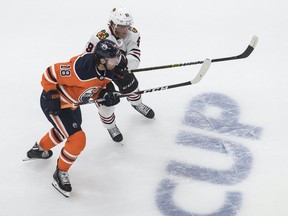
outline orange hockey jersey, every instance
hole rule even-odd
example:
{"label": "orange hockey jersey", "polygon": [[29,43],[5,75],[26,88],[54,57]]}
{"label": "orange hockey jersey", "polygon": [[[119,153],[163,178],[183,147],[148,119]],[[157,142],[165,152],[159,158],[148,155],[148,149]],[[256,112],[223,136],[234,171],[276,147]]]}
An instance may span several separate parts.
{"label": "orange hockey jersey", "polygon": [[47,92],[50,90],[57,90],[60,94],[61,106],[68,104],[87,101],[90,98],[97,99],[100,91],[112,80],[113,76],[113,71],[107,69],[102,76],[95,66],[95,59],[94,54],[90,53],[85,53],[71,58],[69,62],[57,63],[47,68],[47,70],[43,73],[42,78],[41,84],[44,90]]}

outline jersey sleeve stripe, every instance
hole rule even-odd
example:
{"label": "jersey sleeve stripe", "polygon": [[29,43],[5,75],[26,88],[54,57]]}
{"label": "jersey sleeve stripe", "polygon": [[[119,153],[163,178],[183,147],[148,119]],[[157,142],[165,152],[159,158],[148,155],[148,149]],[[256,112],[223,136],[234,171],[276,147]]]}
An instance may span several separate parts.
{"label": "jersey sleeve stripe", "polygon": [[139,49],[133,49],[128,53],[131,53],[139,56],[140,58],[141,52]]}
{"label": "jersey sleeve stripe", "polygon": [[131,55],[140,61],[141,51],[142,50],[136,49],[135,48],[131,50],[128,54],[129,55]]}
{"label": "jersey sleeve stripe", "polygon": [[130,55],[134,57],[140,62],[140,57],[139,57],[136,55],[132,53],[127,54]]}
{"label": "jersey sleeve stripe", "polygon": [[54,76],[53,77],[50,69],[50,67],[48,67],[47,70],[47,74],[49,75],[50,79],[54,81],[54,82],[58,82],[57,81]]}
{"label": "jersey sleeve stripe", "polygon": [[57,75],[55,71],[55,65],[52,65],[52,73],[55,79],[57,80]]}
{"label": "jersey sleeve stripe", "polygon": [[132,51],[139,52],[140,54],[141,50],[140,49],[136,49],[135,48],[131,49],[130,53]]}
{"label": "jersey sleeve stripe", "polygon": [[47,70],[44,72],[44,76],[47,81],[53,84],[57,84],[57,82],[56,82],[51,79],[50,80],[50,76],[48,76],[48,72]]}

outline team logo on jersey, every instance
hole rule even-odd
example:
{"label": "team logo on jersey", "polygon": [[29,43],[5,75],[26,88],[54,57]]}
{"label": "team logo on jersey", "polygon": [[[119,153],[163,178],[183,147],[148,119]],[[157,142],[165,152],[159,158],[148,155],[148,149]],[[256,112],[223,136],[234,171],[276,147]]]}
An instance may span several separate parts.
{"label": "team logo on jersey", "polygon": [[92,97],[99,91],[100,87],[93,87],[91,88],[90,88],[83,92],[79,97],[79,101],[81,102],[85,102],[87,101]]}
{"label": "team logo on jersey", "polygon": [[105,31],[107,30],[100,30],[102,31],[98,32],[96,36],[101,40],[107,39],[106,38],[110,35]]}

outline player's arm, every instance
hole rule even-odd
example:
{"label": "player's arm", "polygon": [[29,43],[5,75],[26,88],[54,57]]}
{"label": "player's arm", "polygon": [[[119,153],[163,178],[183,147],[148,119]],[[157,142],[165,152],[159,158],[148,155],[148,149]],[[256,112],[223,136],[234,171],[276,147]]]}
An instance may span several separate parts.
{"label": "player's arm", "polygon": [[61,112],[60,99],[60,95],[57,89],[57,76],[53,66],[49,66],[43,74],[42,77],[41,84],[43,88],[43,91],[41,97],[43,97],[43,98],[45,102],[44,104],[45,108],[44,107],[45,112],[46,112],[53,115],[59,115]]}
{"label": "player's arm", "polygon": [[94,50],[96,46],[96,45],[99,41],[99,38],[97,38],[95,32],[90,38],[88,42],[87,42],[83,52],[87,52],[89,53],[94,52]]}
{"label": "player's arm", "polygon": [[140,61],[141,52],[140,47],[140,40],[141,38],[139,32],[134,28],[132,28],[131,31],[131,36],[128,42],[127,47],[127,51],[126,55],[128,62],[128,63],[127,67],[130,69],[135,69],[139,67]]}
{"label": "player's arm", "polygon": [[76,57],[71,58],[69,62],[67,62],[57,63],[47,68],[45,72],[43,73],[42,77],[41,84],[44,90],[44,91],[57,90],[57,85],[72,85],[74,74],[73,69],[73,64],[74,60],[78,58],[78,56],[74,56]]}
{"label": "player's arm", "polygon": [[57,79],[58,77],[55,70],[54,71],[54,66],[51,66],[46,69],[47,70],[43,73],[42,77],[41,84],[45,92],[47,92],[51,90],[57,90]]}
{"label": "player's arm", "polygon": [[114,86],[112,82],[109,82],[100,92],[98,96],[98,98],[102,98],[106,100],[103,101],[99,103],[108,107],[113,106],[119,103],[120,102],[120,98],[118,96],[119,93],[116,91]]}

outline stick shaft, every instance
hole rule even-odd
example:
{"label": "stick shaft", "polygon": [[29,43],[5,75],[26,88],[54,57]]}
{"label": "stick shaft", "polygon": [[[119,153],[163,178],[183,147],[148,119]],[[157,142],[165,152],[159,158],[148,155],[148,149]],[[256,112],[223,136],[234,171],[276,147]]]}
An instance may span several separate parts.
{"label": "stick shaft", "polygon": [[[220,58],[212,59],[211,62],[217,62],[233,60],[242,59],[248,57],[253,51],[257,44],[258,40],[257,36],[253,36],[253,37],[250,42],[250,43],[243,53],[239,55],[235,56]],[[201,64],[204,62],[202,61],[193,61],[195,62],[190,62],[184,63],[174,64],[159,66],[143,68],[135,69],[129,71],[134,73],[137,72],[151,71],[154,70],[165,69],[170,68],[187,66],[192,65]]]}
{"label": "stick shaft", "polygon": [[[135,92],[126,94],[121,94],[118,96],[119,98],[131,96],[137,94],[139,95],[140,94],[150,93],[169,89],[181,87],[198,83],[201,80],[208,70],[211,64],[211,60],[207,59],[203,62],[203,63],[198,73],[192,80],[185,82],[174,84],[164,86],[153,88],[148,89]],[[99,99],[93,100],[91,99],[87,101],[83,102],[68,104],[61,106],[62,109],[67,108],[74,108],[78,106],[87,104],[96,103],[103,101],[103,99],[101,98]]]}

